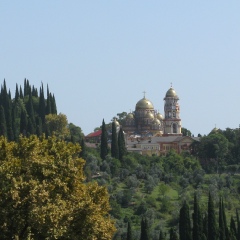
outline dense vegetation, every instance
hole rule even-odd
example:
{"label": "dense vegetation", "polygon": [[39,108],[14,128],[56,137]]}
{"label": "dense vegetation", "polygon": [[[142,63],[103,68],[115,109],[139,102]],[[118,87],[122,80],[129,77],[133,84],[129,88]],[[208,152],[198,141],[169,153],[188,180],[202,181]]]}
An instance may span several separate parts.
{"label": "dense vegetation", "polygon": [[[58,114],[54,96],[49,91],[47,86],[47,99],[44,98],[43,84],[38,92],[25,78],[24,89],[16,87],[15,97],[11,99],[11,92],[7,90],[5,80],[1,89],[0,98],[0,132],[1,137],[0,158],[1,164],[0,168],[1,190],[0,194],[1,230],[1,239],[9,239],[13,237],[21,239],[76,239],[118,239],[150,239],[155,240],[162,239],[187,239],[191,240],[204,239],[240,239],[240,227],[237,209],[239,204],[240,182],[239,168],[240,156],[240,129],[228,129],[224,130],[215,129],[210,133],[192,144],[190,152],[179,154],[172,150],[165,156],[144,156],[126,151],[122,129],[116,134],[115,122],[106,125],[103,119],[102,126],[102,137],[100,146],[96,149],[86,148],[81,128],[67,122],[67,117],[63,114]],[[112,138],[110,147],[108,143],[106,127],[111,128]],[[119,122],[124,121],[126,113],[118,114]],[[113,223],[108,216],[108,212],[115,221],[116,230],[115,235]],[[191,135],[190,130],[184,129],[185,135]]]}

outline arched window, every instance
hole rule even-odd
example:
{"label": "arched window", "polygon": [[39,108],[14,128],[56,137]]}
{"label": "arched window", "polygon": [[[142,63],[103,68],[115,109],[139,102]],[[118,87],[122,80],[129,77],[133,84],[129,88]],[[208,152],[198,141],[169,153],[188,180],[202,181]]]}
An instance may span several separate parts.
{"label": "arched window", "polygon": [[173,133],[177,133],[177,124],[175,123],[173,123],[172,126]]}

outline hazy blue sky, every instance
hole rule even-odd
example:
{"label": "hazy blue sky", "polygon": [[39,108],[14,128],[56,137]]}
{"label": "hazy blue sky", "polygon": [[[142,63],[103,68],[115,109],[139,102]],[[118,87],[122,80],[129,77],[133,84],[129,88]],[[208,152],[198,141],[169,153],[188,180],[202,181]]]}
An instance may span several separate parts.
{"label": "hazy blue sky", "polygon": [[103,117],[107,123],[119,112],[134,110],[136,104],[143,96],[142,92],[146,90],[146,97],[151,101],[156,109],[163,113],[164,104],[163,99],[172,82],[175,89],[180,99],[182,126],[190,130],[194,134],[207,134],[216,126],[221,129],[239,127],[240,121],[240,0],[187,1],[181,0],[170,1],[164,0],[148,1],[135,0],[67,1],[56,0],[46,1],[15,1],[0,1],[0,82],[6,79],[7,86],[14,95],[16,83],[23,86],[24,78],[29,79],[30,83],[39,89],[42,81],[46,89],[48,83],[51,92],[55,95],[58,111],[67,115],[69,121],[82,128],[84,134],[88,134],[96,127],[101,126]]}

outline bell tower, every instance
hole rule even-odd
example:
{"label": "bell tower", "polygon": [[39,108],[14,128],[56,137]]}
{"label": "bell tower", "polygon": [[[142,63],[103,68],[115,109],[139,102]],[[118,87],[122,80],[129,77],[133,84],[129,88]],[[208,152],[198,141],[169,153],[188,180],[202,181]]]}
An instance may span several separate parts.
{"label": "bell tower", "polygon": [[164,99],[165,103],[164,105],[164,109],[165,117],[163,121],[164,125],[164,131],[163,136],[182,136],[181,129],[180,109],[178,102],[179,99],[175,91],[172,87],[172,84],[170,88],[167,92]]}

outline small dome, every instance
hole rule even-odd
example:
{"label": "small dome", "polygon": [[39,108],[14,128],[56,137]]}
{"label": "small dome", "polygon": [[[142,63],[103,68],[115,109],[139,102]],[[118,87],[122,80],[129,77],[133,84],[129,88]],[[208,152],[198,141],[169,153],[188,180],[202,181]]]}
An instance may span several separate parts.
{"label": "small dome", "polygon": [[178,98],[178,97],[175,90],[171,87],[167,92],[165,97],[167,98],[170,97]]}
{"label": "small dome", "polygon": [[128,119],[133,119],[134,117],[132,113],[130,113],[125,117]]}
{"label": "small dome", "polygon": [[153,122],[153,124],[158,125],[160,125],[161,124],[159,119],[155,118]]}
{"label": "small dome", "polygon": [[136,105],[136,109],[154,109],[153,105],[150,100],[149,100],[144,97],[144,98],[138,101]]}
{"label": "small dome", "polygon": [[153,119],[154,117],[154,115],[150,112],[146,112],[148,113],[144,116],[147,118],[149,118]]}
{"label": "small dome", "polygon": [[159,113],[157,113],[157,116],[156,116],[158,120],[163,120],[163,115]]}

